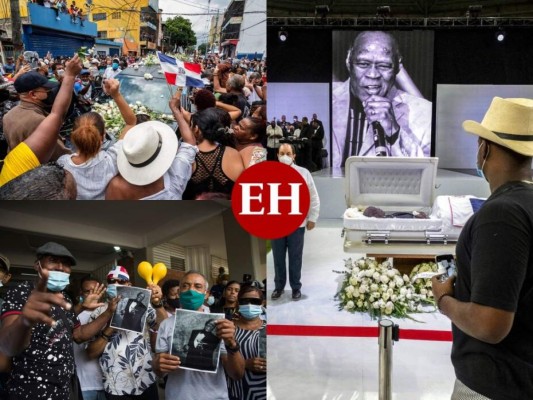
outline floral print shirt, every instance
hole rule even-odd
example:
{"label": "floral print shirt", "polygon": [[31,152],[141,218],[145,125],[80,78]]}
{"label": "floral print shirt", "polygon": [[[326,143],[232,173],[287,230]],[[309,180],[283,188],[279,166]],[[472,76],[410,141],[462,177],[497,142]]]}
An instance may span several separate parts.
{"label": "floral print shirt", "polygon": [[[146,319],[146,323],[142,334],[130,331],[117,330],[113,333],[102,354],[99,360],[102,370],[104,378],[104,388],[106,392],[115,395],[140,395],[156,381],[156,376],[152,368],[152,351],[149,338],[149,328],[155,329],[156,323],[156,314],[154,309],[149,305]],[[98,308],[91,314],[90,321],[94,320],[107,309],[107,304]]]}

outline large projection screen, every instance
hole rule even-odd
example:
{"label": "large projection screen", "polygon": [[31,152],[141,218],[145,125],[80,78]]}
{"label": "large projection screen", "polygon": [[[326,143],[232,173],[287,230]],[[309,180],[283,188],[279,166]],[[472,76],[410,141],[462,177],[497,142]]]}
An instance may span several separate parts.
{"label": "large projection screen", "polygon": [[[385,155],[424,157],[430,156],[431,149],[433,51],[434,35],[433,31],[332,31],[332,147],[333,167],[342,167],[346,158],[352,155],[375,156],[377,147],[377,133],[384,135],[384,146],[387,150]],[[348,58],[349,51],[357,36],[361,42]],[[402,64],[397,63],[398,58]]]}
{"label": "large projection screen", "polygon": [[467,133],[462,128],[463,121],[470,120],[481,122],[485,113],[494,97],[511,98],[533,98],[533,85],[460,85],[442,84],[437,86],[436,93],[436,122],[435,126],[436,136],[436,155],[439,159],[439,168],[472,170],[476,168],[477,144],[477,136]]}

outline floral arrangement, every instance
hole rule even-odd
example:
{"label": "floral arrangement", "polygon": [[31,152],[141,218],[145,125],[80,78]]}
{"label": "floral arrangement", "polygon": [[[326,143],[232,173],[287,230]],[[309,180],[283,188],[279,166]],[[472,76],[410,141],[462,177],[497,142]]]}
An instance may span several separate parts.
{"label": "floral arrangement", "polygon": [[[338,293],[334,296],[340,301],[338,310],[345,310],[351,312],[367,312],[373,318],[385,316],[414,319],[408,314],[426,312],[424,305],[434,304],[431,291],[428,287],[431,287],[431,281],[427,279],[417,279],[413,284],[410,277],[405,274],[401,274],[389,261],[379,263],[373,258],[362,258],[353,262],[351,258],[345,261],[345,271],[340,271],[345,275]],[[417,266],[417,274],[422,267]],[[426,268],[430,263],[426,263]]]}
{"label": "floral arrangement", "polygon": [[432,286],[431,279],[418,278],[413,280],[414,277],[419,274],[425,272],[437,272],[438,268],[437,264],[434,262],[432,262],[418,264],[414,267],[410,274],[410,278],[413,282],[413,286],[416,294],[420,295],[420,303],[436,306],[434,296],[432,290]]}
{"label": "floral arrangement", "polygon": [[[106,130],[109,134],[113,134],[117,138],[125,125],[124,121],[116,103],[112,100],[107,103],[103,104],[94,103],[92,110],[102,116],[105,122]],[[139,101],[134,104],[128,104],[135,114],[148,114],[152,120],[157,120],[166,123],[174,121],[174,117],[172,115],[156,112],[145,106]]]}
{"label": "floral arrangement", "polygon": [[145,73],[144,75],[144,79],[147,80],[153,80],[153,75],[149,73]]}

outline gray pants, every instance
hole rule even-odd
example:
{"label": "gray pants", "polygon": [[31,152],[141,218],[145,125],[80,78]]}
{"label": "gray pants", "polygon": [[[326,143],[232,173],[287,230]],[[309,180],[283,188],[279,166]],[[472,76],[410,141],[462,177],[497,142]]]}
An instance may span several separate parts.
{"label": "gray pants", "polygon": [[472,390],[462,383],[460,380],[456,379],[453,392],[450,400],[490,400],[489,398],[482,395]]}

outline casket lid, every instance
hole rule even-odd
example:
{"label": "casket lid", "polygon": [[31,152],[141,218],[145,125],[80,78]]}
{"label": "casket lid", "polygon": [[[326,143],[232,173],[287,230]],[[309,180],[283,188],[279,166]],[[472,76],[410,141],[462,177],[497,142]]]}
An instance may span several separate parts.
{"label": "casket lid", "polygon": [[380,157],[354,156],[347,159],[345,165],[345,194],[348,207],[365,206],[374,206],[389,210],[413,210],[424,207],[432,207],[435,191],[435,181],[437,169],[438,158],[432,157],[415,158],[411,157]]}

